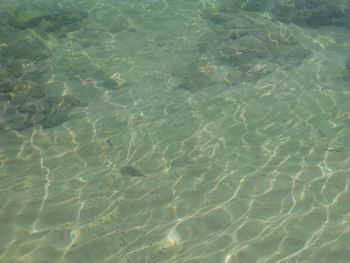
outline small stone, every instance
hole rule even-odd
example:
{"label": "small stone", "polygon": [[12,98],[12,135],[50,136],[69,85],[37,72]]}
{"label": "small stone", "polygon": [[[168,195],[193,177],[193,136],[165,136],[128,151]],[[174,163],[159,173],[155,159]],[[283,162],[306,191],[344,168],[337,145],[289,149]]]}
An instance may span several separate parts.
{"label": "small stone", "polygon": [[13,91],[13,90],[15,86],[15,82],[13,80],[9,79],[7,79],[3,80],[0,84],[0,92],[5,93],[7,93]]}
{"label": "small stone", "polygon": [[100,218],[99,219],[100,222],[103,223],[109,223],[113,221],[114,217],[113,213],[108,213],[110,214],[105,215]]}
{"label": "small stone", "polygon": [[348,56],[345,62],[345,66],[347,71],[350,71],[350,56]]}
{"label": "small stone", "polygon": [[135,168],[131,166],[123,166],[120,170],[120,172],[122,175],[134,177],[145,177],[145,175],[143,175],[141,171],[136,168]]}

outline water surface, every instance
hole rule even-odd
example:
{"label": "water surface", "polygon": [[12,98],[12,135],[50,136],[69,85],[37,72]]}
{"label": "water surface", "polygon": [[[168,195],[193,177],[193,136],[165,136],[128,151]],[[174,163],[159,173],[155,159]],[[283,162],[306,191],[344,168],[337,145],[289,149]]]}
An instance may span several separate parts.
{"label": "water surface", "polygon": [[265,10],[243,10],[233,5],[224,10],[225,1],[113,0],[48,2],[31,0],[24,3],[20,1],[4,1],[0,4],[2,15],[0,75],[2,83],[1,95],[0,178],[0,262],[101,262],[144,263],[154,262],[195,263],[348,262],[350,238],[349,223],[350,120],[349,85],[345,63],[350,50],[348,29],[336,25],[317,27],[275,19]]}

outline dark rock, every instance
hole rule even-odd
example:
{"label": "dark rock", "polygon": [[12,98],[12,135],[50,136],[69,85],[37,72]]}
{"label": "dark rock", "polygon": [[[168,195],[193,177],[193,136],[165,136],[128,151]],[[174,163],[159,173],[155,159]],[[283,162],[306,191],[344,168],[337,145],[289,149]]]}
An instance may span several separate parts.
{"label": "dark rock", "polygon": [[219,10],[227,12],[228,11],[230,12],[235,11],[238,9],[242,9],[248,11],[261,11],[265,9],[266,9],[270,0],[234,0],[236,1],[228,0],[221,0],[219,7]]}
{"label": "dark rock", "polygon": [[[0,13],[1,27],[8,26],[13,28],[16,30],[21,30],[25,29],[25,25],[23,25],[22,21],[19,19],[14,15],[7,11],[1,11]],[[6,31],[6,36],[8,36],[7,33]],[[5,35],[3,34],[2,34],[3,36]]]}
{"label": "dark rock", "polygon": [[180,71],[175,73],[174,76],[178,77],[180,79],[179,84],[175,87],[178,89],[187,90],[185,91],[195,92],[206,87],[212,86],[216,82],[208,76],[205,75],[199,72],[199,65],[194,65],[192,64],[185,68],[182,68]]}
{"label": "dark rock", "polygon": [[[231,80],[228,74],[226,78],[226,83],[238,83],[246,81],[256,81],[265,75],[271,73],[277,68],[281,68],[288,69],[300,65],[311,52],[311,51],[304,48],[290,36],[286,35],[281,35],[279,31],[275,32],[267,29],[262,25],[257,23],[238,12],[226,12],[206,13],[204,15],[210,23],[214,23],[214,30],[201,38],[198,46],[198,50],[202,55],[199,57],[204,59],[196,61],[197,65],[205,63],[210,67],[216,64],[231,68],[234,73]],[[197,75],[193,74],[194,78],[192,78],[193,86],[196,86]],[[186,80],[181,87],[188,87]],[[187,82],[191,84],[190,75]],[[199,68],[192,65],[190,68]],[[185,72],[183,76],[188,76]],[[209,78],[210,72],[206,78]]]}
{"label": "dark rock", "polygon": [[46,113],[50,112],[51,108],[51,106],[46,99],[42,99],[44,100],[39,100],[27,102],[22,105],[18,107],[19,112],[32,114],[39,113]]}
{"label": "dark rock", "polygon": [[7,60],[3,61],[3,65],[6,70],[7,76],[15,79],[20,78],[23,74],[23,66],[20,60],[18,60],[10,58],[6,58],[6,59]]}
{"label": "dark rock", "polygon": [[65,33],[73,31],[79,28],[79,22],[88,17],[88,13],[77,7],[67,3],[60,5],[52,3],[46,2],[48,3],[42,3],[40,6],[33,3],[27,3],[20,6],[16,9],[15,14],[16,19],[11,18],[12,25],[19,29],[35,28],[37,30],[46,33]]}
{"label": "dark rock", "polygon": [[84,116],[85,111],[82,111],[83,108],[79,109],[78,107],[83,107],[87,104],[82,103],[70,95],[45,97],[37,99],[26,96],[29,94],[25,92],[13,92],[16,96],[12,99],[10,104],[4,110],[2,114],[7,128],[10,129],[22,130],[26,128],[40,125],[44,128],[49,128],[57,126],[72,118],[78,118]]}
{"label": "dark rock", "polygon": [[60,125],[68,120],[68,111],[58,110],[57,111],[51,112],[43,118],[41,124],[43,127],[44,128],[51,128]]}
{"label": "dark rock", "polygon": [[4,123],[6,127],[6,130],[22,130],[32,126],[32,122],[29,114],[19,114],[15,112],[9,111],[7,111],[5,116],[3,117]]}
{"label": "dark rock", "polygon": [[112,90],[116,90],[127,84],[122,81],[119,84],[117,80],[116,80],[107,75],[107,73],[96,67],[96,65],[89,63],[91,62],[86,62],[88,63],[77,65],[76,67],[72,67],[71,70],[67,70],[67,75],[71,77],[72,79],[76,79],[77,75],[81,79],[86,79],[93,80],[96,84],[97,86]]}
{"label": "dark rock", "polygon": [[[61,3],[49,1],[43,2],[39,5],[29,1],[24,1],[14,10],[0,11],[0,36],[2,40],[2,46],[0,50],[0,100],[1,130],[22,130],[27,128],[40,126],[48,128],[60,125],[71,118],[77,118],[85,115],[83,107],[87,106],[70,95],[58,96],[50,94],[51,89],[47,84],[52,75],[52,61],[48,60],[51,55],[50,50],[42,39],[46,39],[40,34],[49,32],[62,34],[79,28],[79,23],[89,15],[76,6],[74,2],[65,1]],[[57,72],[61,74],[66,72]]]}
{"label": "dark rock", "polygon": [[12,91],[15,87],[15,81],[14,81],[10,79],[4,79],[4,80],[0,82],[0,92],[4,93],[8,93]]}
{"label": "dark rock", "polygon": [[106,25],[109,32],[113,33],[117,33],[121,31],[125,30],[129,28],[129,24],[126,18],[121,16],[119,16],[117,20],[115,17],[110,21],[115,21]]}
{"label": "dark rock", "polygon": [[340,26],[350,28],[350,1],[319,0],[275,0],[271,12],[276,18],[282,21],[295,23],[300,25],[304,25],[316,27],[321,26]]}
{"label": "dark rock", "polygon": [[33,49],[31,45],[25,41],[14,41],[16,42],[9,43],[6,47],[1,50],[1,54],[6,57],[15,58],[33,59]]}
{"label": "dark rock", "polygon": [[123,175],[133,177],[145,177],[145,175],[139,170],[138,169],[131,166],[123,166],[122,168],[121,166],[120,173]]}
{"label": "dark rock", "polygon": [[15,59],[38,60],[44,59],[49,57],[49,52],[44,43],[41,41],[37,39],[33,39],[29,41],[23,39],[19,39],[6,44],[8,45],[5,48],[1,49],[1,55],[8,58]]}
{"label": "dark rock", "polygon": [[350,56],[348,56],[345,62],[345,69],[350,72]]}
{"label": "dark rock", "polygon": [[81,106],[85,106],[87,105],[83,103],[79,100],[75,98],[71,95],[66,95],[59,97],[58,105],[60,109],[64,110],[68,110],[75,107]]}
{"label": "dark rock", "polygon": [[346,81],[350,81],[350,56],[348,56],[345,62],[345,68],[343,72],[343,79]]}
{"label": "dark rock", "polygon": [[97,82],[98,84],[103,86],[108,89],[113,90],[117,89],[118,88],[119,88],[115,80],[112,79],[106,76],[103,78],[101,78],[97,80]]}
{"label": "dark rock", "polygon": [[9,94],[0,94],[0,102],[7,102],[11,100],[12,96]]}

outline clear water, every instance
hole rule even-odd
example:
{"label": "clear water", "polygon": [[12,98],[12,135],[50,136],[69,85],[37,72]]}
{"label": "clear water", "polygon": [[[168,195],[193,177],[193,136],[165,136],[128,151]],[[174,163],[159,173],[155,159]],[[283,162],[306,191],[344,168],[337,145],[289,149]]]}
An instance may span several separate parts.
{"label": "clear water", "polygon": [[[0,139],[0,262],[108,262],[135,263],[166,262],[207,263],[348,262],[350,247],[349,173],[350,169],[350,99],[349,83],[342,78],[345,60],[349,52],[349,30],[334,27],[310,28],[272,21],[267,13],[239,12],[269,31],[291,36],[311,53],[298,66],[275,68],[257,80],[245,80],[235,66],[210,58],[210,51],[202,53],[198,45],[204,41],[215,41],[206,37],[223,28],[210,22],[201,14],[214,11],[218,2],[205,0],[130,0],[126,1],[104,0],[71,1],[89,14],[75,29],[62,36],[50,32],[43,40],[52,52],[49,61],[52,68],[48,73],[45,88],[51,94],[69,94],[87,104],[86,108],[71,111],[69,121],[47,129],[36,125],[21,130],[3,129]],[[19,1],[3,1],[0,8],[7,11],[19,5]],[[115,84],[106,86],[106,76]],[[178,88],[182,81],[185,88]],[[62,6],[70,1],[61,1]],[[263,58],[259,63],[264,66]]]}

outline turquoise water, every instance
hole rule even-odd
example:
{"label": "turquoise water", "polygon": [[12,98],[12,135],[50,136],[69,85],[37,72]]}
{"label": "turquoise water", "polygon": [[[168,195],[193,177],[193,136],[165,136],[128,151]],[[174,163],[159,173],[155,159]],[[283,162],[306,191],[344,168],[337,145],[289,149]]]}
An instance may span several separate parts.
{"label": "turquoise water", "polygon": [[315,28],[276,20],[266,11],[245,11],[233,5],[224,12],[219,6],[230,1],[200,0],[58,1],[33,1],[2,1],[0,5],[2,14],[0,51],[1,103],[0,142],[0,262],[110,262],[133,263],[169,262],[206,263],[349,262],[350,246],[349,174],[350,170],[350,94],[345,65],[350,47],[349,29],[335,26]]}

